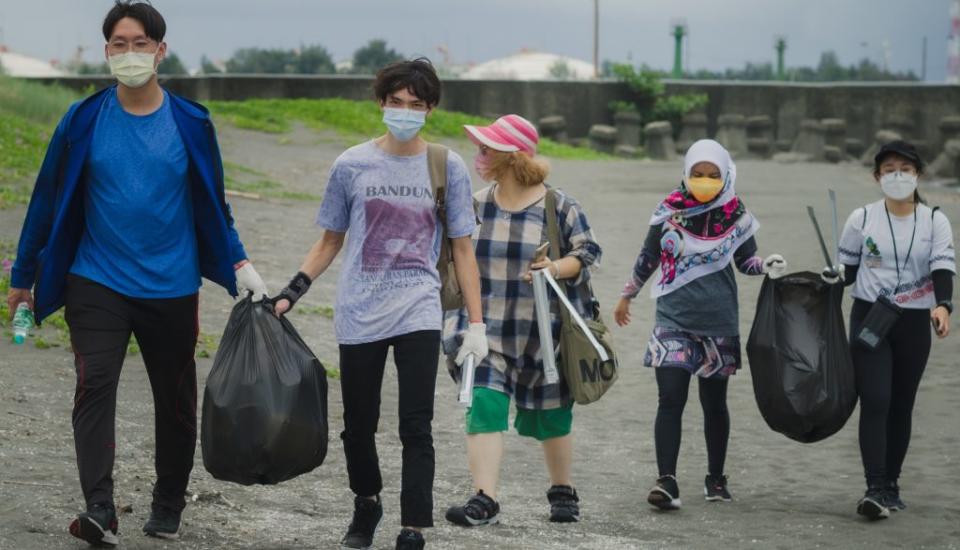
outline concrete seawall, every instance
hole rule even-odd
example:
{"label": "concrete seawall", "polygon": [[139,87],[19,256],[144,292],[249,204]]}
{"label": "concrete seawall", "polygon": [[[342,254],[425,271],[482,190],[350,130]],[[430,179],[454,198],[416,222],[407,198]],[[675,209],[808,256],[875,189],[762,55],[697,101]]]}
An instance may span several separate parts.
{"label": "concrete seawall", "polygon": [[[913,83],[825,83],[737,82],[666,80],[667,94],[705,93],[711,98],[706,110],[709,136],[715,135],[720,114],[767,115],[772,119],[775,139],[793,141],[803,119],[839,118],[847,121],[847,136],[870,144],[877,129],[899,128],[908,138],[923,141],[932,152],[943,148],[938,126],[942,117],[960,114],[960,86]],[[497,81],[449,80],[444,82],[443,108],[491,117],[513,111],[535,121],[544,116],[561,115],[565,117],[569,134],[574,137],[585,136],[592,124],[611,123],[613,118],[608,106],[614,100],[630,100],[631,92],[624,84],[614,81]],[[165,77],[162,82],[175,92],[197,100],[240,100],[252,98],[328,98],[368,99],[372,97],[370,77],[330,75],[212,75],[193,77]],[[37,79],[48,82],[56,82],[76,89],[99,88],[113,83],[111,78],[82,76]]]}

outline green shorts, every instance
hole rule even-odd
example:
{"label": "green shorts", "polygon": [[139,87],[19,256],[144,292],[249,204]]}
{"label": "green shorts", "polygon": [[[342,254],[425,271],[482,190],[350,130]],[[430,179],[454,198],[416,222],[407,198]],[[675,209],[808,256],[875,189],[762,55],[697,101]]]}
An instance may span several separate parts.
{"label": "green shorts", "polygon": [[[472,406],[465,411],[466,434],[503,432],[508,430],[508,423],[510,396],[502,392],[482,387],[474,387]],[[570,405],[556,409],[524,409],[517,407],[514,426],[521,436],[532,437],[540,441],[565,436],[571,432],[572,424],[572,403]]]}

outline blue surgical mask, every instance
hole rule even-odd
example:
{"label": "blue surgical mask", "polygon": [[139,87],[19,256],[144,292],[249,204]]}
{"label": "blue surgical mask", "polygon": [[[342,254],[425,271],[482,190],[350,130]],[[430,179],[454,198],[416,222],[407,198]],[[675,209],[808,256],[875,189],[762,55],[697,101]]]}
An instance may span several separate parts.
{"label": "blue surgical mask", "polygon": [[408,109],[391,108],[387,107],[384,111],[383,121],[392,135],[398,140],[402,142],[409,141],[415,137],[425,124],[426,116],[426,112]]}

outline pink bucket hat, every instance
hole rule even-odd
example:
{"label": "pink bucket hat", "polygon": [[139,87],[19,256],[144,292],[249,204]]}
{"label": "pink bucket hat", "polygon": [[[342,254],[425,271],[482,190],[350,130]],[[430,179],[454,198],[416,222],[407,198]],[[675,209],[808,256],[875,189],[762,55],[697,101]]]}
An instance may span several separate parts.
{"label": "pink bucket hat", "polygon": [[470,140],[479,145],[484,145],[494,150],[504,152],[523,152],[531,156],[535,155],[539,139],[538,133],[534,125],[524,118],[518,115],[510,114],[499,118],[492,124],[488,126],[481,126],[465,125],[464,128]]}

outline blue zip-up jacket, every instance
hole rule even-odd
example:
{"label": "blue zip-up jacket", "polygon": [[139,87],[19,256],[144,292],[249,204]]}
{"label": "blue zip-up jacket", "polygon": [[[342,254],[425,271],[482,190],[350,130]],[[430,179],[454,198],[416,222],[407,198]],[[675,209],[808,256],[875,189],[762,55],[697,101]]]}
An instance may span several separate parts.
{"label": "blue zip-up jacket", "polygon": [[[11,286],[15,288],[34,288],[34,313],[38,323],[63,305],[66,276],[73,263],[80,239],[84,231],[84,171],[96,120],[107,94],[114,88],[108,88],[72,105],[55,130],[37,178],[22,231],[11,276]],[[232,296],[238,296],[234,265],[247,257],[235,229],[231,212],[224,195],[223,168],[215,131],[208,112],[203,106],[168,92],[174,118],[189,158],[189,173],[201,275],[226,288]]]}

